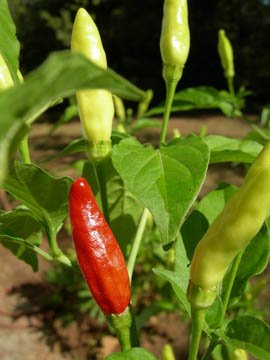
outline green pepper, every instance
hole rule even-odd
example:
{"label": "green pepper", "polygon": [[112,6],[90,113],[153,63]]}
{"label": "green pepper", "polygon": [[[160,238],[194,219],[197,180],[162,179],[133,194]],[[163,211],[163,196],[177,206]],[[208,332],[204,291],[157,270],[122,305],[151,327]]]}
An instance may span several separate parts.
{"label": "green pepper", "polygon": [[227,270],[235,256],[243,250],[254,236],[258,233],[270,212],[270,141],[263,150],[250,168],[241,187],[237,192],[226,204],[223,210],[210,226],[205,234],[197,246],[191,263],[190,276],[189,299],[194,306],[200,307],[209,306],[215,297],[214,295],[216,287],[222,280]]}
{"label": "green pepper", "polygon": [[[109,91],[101,89],[96,89],[94,90],[81,90],[76,93],[80,117],[85,137],[88,141],[90,157],[105,157],[110,151],[110,140],[112,128],[112,123],[114,115],[114,107],[112,95]],[[94,22],[85,9],[81,8],[77,12],[73,27],[71,43],[71,48],[73,52],[77,52],[82,54],[97,65],[105,69],[107,68],[107,62],[106,57],[98,30]]]}
{"label": "green pepper", "polygon": [[225,31],[221,28],[218,33],[218,51],[221,61],[222,66],[224,70],[224,74],[226,78],[230,77],[234,77],[235,73],[234,66],[234,58],[233,49],[231,44],[230,41],[226,35]]}
{"label": "green pepper", "polygon": [[179,81],[182,75],[183,69],[189,53],[190,43],[190,38],[188,22],[188,13],[187,0],[165,0],[164,3],[162,27],[160,41],[160,47],[163,64],[163,76],[166,82],[175,81]]}

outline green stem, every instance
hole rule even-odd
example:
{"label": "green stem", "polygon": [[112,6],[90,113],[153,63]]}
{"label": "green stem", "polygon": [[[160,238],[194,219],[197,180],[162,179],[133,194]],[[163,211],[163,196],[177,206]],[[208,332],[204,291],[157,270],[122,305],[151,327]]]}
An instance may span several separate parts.
{"label": "green stem", "polygon": [[131,334],[132,316],[129,307],[125,310],[125,312],[119,315],[116,315],[112,314],[106,317],[108,321],[111,326],[112,326],[116,333],[121,349],[122,352],[131,349],[132,345]]}
{"label": "green stem", "polygon": [[53,259],[64,264],[68,266],[70,266],[72,265],[70,260],[67,256],[63,254],[62,250],[59,248],[55,234],[55,233],[51,228],[47,231],[47,235],[48,243],[49,243],[50,253]]}
{"label": "green stem", "polygon": [[230,270],[228,282],[226,288],[224,292],[223,299],[223,313],[222,320],[223,322],[228,305],[231,294],[231,293],[235,279],[241,260],[243,253],[243,251],[236,256],[233,262],[231,270]]}
{"label": "green stem", "polygon": [[132,277],[133,272],[136,260],[136,259],[139,249],[142,239],[142,238],[145,228],[147,221],[148,213],[148,209],[144,208],[139,223],[135,237],[132,247],[129,257],[127,265],[128,272],[130,280],[130,284],[131,283]]}
{"label": "green stem", "polygon": [[188,360],[197,360],[197,358],[199,350],[200,341],[204,324],[206,309],[196,309],[193,307],[191,307],[192,328],[192,329],[190,345],[190,349]]}
{"label": "green stem", "polygon": [[103,214],[108,224],[110,225],[109,209],[108,204],[107,188],[106,183],[106,167],[107,159],[102,159],[104,160],[94,163],[93,163],[95,171],[96,177],[98,183],[101,199]]}
{"label": "green stem", "polygon": [[28,140],[28,134],[24,136],[19,145],[19,149],[22,160],[24,164],[31,164],[31,160],[30,156]]}
{"label": "green stem", "polygon": [[233,81],[233,77],[230,77],[230,76],[226,78],[227,80],[228,87],[229,91],[232,96],[235,96],[235,93]]}
{"label": "green stem", "polygon": [[171,82],[166,81],[166,92],[165,109],[164,113],[162,126],[160,140],[160,144],[164,143],[166,141],[166,137],[169,119],[170,117],[171,109],[175,92],[178,81],[169,81]]}

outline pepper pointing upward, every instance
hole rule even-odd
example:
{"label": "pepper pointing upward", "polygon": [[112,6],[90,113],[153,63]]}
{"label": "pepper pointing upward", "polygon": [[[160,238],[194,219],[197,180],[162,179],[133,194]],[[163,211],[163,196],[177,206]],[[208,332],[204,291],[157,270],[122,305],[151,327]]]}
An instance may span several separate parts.
{"label": "pepper pointing upward", "polygon": [[[112,95],[109,91],[102,89],[97,89],[93,90],[82,90],[76,93],[80,117],[85,137],[88,141],[89,155],[91,159],[95,160],[95,157],[106,157],[110,153],[111,145],[111,139],[112,124],[114,113],[114,108]],[[107,69],[107,64],[106,55],[104,51],[98,30],[94,22],[85,9],[80,8],[77,13],[74,22],[71,43],[71,48],[73,52],[81,53],[98,66]]]}

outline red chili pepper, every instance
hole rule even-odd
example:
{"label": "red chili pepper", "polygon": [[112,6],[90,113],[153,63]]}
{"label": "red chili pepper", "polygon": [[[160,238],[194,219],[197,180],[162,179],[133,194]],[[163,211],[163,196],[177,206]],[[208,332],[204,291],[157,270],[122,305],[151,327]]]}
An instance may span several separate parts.
{"label": "red chili pepper", "polygon": [[69,198],[69,207],[73,238],[77,254],[79,265],[93,296],[97,303],[106,315],[123,313],[130,303],[130,287],[129,278],[123,254],[109,226],[105,220],[95,200],[95,198],[90,187],[84,178],[78,178],[74,182],[71,188]]}

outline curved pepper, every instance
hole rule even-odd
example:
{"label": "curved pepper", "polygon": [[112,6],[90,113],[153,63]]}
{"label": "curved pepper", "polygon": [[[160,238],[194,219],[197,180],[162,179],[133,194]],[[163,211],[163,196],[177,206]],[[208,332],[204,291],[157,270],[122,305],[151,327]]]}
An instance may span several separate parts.
{"label": "curved pepper", "polygon": [[269,216],[270,208],[270,141],[263,150],[250,168],[246,176],[242,185],[238,191],[226,204],[223,210],[210,226],[201,240],[196,247],[192,261],[190,271],[191,285],[189,291],[189,295],[191,302],[196,298],[201,300],[209,292],[210,297],[214,298],[211,293],[223,278],[234,257],[247,246],[250,241],[260,230],[265,220]]}
{"label": "curved pepper", "polygon": [[[100,143],[107,144],[107,152],[110,152],[110,140],[112,128],[112,123],[114,115],[114,108],[112,95],[109,91],[101,89],[96,89],[94,90],[82,90],[76,93],[80,117],[85,137],[90,142],[90,147]],[[76,15],[73,27],[71,43],[71,50],[82,54],[97,65],[105,69],[107,68],[107,62],[106,57],[98,30],[94,22],[85,9],[80,8]]]}
{"label": "curved pepper", "polygon": [[163,64],[163,76],[166,81],[176,81],[178,82],[182,75],[183,69],[189,53],[190,45],[190,36],[188,22],[188,13],[187,0],[164,0],[162,27],[160,41],[160,47]]}
{"label": "curved pepper", "polygon": [[130,301],[130,287],[129,278],[124,258],[120,248],[111,230],[98,207],[91,189],[87,182],[84,178],[78,178],[73,184],[70,191],[69,200],[69,205],[70,219],[72,227],[72,233],[79,265],[94,298],[102,310],[106,315],[117,314],[121,314],[128,308]]}

